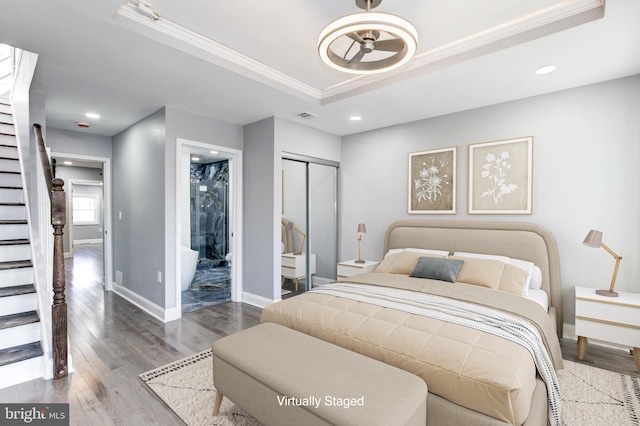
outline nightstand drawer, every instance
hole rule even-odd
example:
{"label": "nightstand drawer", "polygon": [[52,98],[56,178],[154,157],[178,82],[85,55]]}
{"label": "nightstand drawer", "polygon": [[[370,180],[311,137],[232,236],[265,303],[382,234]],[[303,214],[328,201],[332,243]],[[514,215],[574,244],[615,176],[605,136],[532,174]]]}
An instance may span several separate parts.
{"label": "nightstand drawer", "polygon": [[623,324],[640,328],[640,308],[636,306],[629,306],[615,302],[609,303],[600,301],[576,299],[576,317],[579,317],[607,322]]}
{"label": "nightstand drawer", "polygon": [[304,260],[303,256],[298,255],[298,256],[283,254],[281,257],[281,263],[282,267],[294,268],[298,265],[301,265]]}
{"label": "nightstand drawer", "polygon": [[619,344],[627,346],[640,347],[640,327],[630,326],[625,324],[615,323],[609,323],[590,319],[582,318],[577,315],[575,322],[575,334],[578,336],[587,336],[591,338]]}
{"label": "nightstand drawer", "polygon": [[338,279],[347,277],[358,274],[367,273],[373,272],[380,262],[369,261],[368,260],[363,263],[356,263],[355,260],[349,260],[337,264],[337,275]]}

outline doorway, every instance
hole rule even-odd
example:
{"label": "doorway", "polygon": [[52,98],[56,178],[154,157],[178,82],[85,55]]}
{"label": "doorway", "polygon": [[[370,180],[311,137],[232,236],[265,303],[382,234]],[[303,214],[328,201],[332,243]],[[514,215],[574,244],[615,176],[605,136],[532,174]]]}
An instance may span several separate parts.
{"label": "doorway", "polygon": [[178,218],[176,297],[181,313],[191,312],[205,307],[230,301],[240,301],[241,287],[239,283],[240,267],[239,245],[240,201],[241,152],[233,149],[180,139],[178,139],[178,163],[177,167],[178,193],[177,220]]}
{"label": "doorway", "polygon": [[111,222],[111,167],[109,158],[51,152],[51,156],[54,161],[54,174],[65,181],[64,189],[67,195],[66,212],[66,222],[64,238],[64,250],[66,259],[74,257],[75,248],[78,244],[89,245],[94,256],[101,256],[101,282],[107,292],[112,290]]}

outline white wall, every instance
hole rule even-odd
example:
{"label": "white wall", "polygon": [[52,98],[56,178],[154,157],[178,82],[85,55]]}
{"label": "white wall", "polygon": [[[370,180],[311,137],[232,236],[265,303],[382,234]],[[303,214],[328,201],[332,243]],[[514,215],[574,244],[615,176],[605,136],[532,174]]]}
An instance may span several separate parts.
{"label": "white wall", "polygon": [[340,162],[341,152],[341,139],[339,136],[308,127],[280,118],[275,118],[275,135],[280,144],[282,152],[292,153],[336,162]]}
{"label": "white wall", "polygon": [[[564,295],[564,322],[574,323],[573,286],[608,288],[615,261],[607,252],[586,247],[581,243],[590,229],[603,230],[605,243],[623,257],[617,282],[616,289],[640,292],[640,266],[636,260],[640,257],[640,231],[638,215],[640,202],[640,75],[631,77],[396,126],[343,138],[340,174],[340,260],[357,256],[354,232],[359,222],[366,223],[367,231],[362,244],[363,257],[370,259],[381,259],[386,226],[398,219],[418,219],[492,221],[522,221],[540,223],[554,234],[560,250]],[[467,215],[468,144],[530,135],[534,137],[533,215]],[[407,211],[407,153],[458,145],[458,214],[449,216],[409,215]]]}

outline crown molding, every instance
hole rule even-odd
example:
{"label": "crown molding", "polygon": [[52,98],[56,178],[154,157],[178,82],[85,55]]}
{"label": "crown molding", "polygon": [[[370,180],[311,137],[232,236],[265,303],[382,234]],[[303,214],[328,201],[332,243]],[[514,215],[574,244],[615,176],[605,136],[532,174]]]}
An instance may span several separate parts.
{"label": "crown molding", "polygon": [[124,4],[116,12],[113,22],[155,40],[195,56],[233,72],[308,101],[323,105],[341,100],[458,63],[548,35],[603,17],[605,0],[566,0],[555,5],[504,23],[417,55],[409,65],[389,73],[355,77],[322,89],[310,85],[162,17],[156,20],[141,15],[131,3]]}
{"label": "crown molding", "polygon": [[320,90],[247,56],[162,17],[157,20],[153,20],[138,13],[136,7],[130,3],[125,3],[117,11],[112,21],[126,28],[182,51],[188,53],[233,72],[304,99],[311,100],[318,102],[321,97]]}

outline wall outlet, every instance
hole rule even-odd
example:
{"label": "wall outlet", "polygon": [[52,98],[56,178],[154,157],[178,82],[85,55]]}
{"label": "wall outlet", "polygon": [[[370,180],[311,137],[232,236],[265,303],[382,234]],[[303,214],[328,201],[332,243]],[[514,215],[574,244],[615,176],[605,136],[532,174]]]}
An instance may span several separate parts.
{"label": "wall outlet", "polygon": [[122,221],[122,211],[119,211],[118,213],[118,217],[119,221]]}
{"label": "wall outlet", "polygon": [[116,280],[116,284],[122,286],[123,279],[123,275],[122,271],[115,270]]}
{"label": "wall outlet", "polygon": [[162,283],[162,275],[161,271],[157,271],[157,281],[159,284]]}

